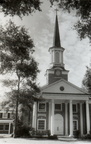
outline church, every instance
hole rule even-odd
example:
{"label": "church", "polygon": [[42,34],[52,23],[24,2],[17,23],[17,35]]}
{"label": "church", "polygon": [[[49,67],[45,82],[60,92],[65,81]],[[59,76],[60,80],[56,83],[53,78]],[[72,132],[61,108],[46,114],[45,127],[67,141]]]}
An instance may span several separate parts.
{"label": "church", "polygon": [[68,75],[69,71],[65,69],[65,66],[63,58],[65,49],[61,46],[60,36],[59,29],[58,17],[56,13],[55,25],[54,32],[53,46],[49,48],[49,50],[51,58],[51,66],[50,68],[46,70],[47,82],[46,86],[41,87],[41,92],[39,93],[39,97],[41,97],[45,100],[38,102],[34,102],[33,109],[33,115],[32,126],[36,132],[37,133],[45,134],[48,130],[50,132],[50,136],[51,135],[70,136],[71,137],[75,136],[78,132],[82,137],[85,134],[89,134],[91,131],[91,99],[89,94],[87,93],[82,89],[73,84],[68,81]]}

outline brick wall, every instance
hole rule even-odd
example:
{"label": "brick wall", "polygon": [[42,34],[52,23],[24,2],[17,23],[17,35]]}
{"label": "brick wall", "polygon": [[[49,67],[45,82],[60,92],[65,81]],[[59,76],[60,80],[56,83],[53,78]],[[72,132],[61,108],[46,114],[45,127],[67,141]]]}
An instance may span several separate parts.
{"label": "brick wall", "polygon": [[48,84],[50,84],[59,80],[62,78],[63,79],[68,80],[68,77],[65,73],[63,76],[63,74],[59,77],[55,76],[55,74],[49,74],[48,77]]}

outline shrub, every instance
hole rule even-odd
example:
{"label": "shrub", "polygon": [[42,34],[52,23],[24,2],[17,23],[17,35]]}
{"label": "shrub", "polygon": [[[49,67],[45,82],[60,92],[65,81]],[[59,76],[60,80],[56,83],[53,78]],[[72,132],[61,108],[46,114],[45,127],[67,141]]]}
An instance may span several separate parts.
{"label": "shrub", "polygon": [[81,131],[78,130],[74,131],[74,136],[75,138],[79,138],[80,134],[80,132]]}
{"label": "shrub", "polygon": [[58,135],[52,135],[54,136],[49,136],[49,139],[53,140],[51,139],[56,140],[58,139],[57,136]]}
{"label": "shrub", "polygon": [[30,126],[28,126],[24,125],[21,121],[18,121],[18,125],[17,128],[18,126],[16,133],[17,137],[29,137],[30,135],[29,131],[32,129]]}
{"label": "shrub", "polygon": [[84,135],[80,138],[85,139],[91,139],[91,134],[87,134],[85,135]]}

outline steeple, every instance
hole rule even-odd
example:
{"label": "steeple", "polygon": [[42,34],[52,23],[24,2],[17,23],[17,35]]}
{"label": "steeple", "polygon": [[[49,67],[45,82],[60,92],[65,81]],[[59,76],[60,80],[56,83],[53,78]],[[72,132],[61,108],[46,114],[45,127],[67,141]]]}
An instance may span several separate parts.
{"label": "steeple", "polygon": [[58,22],[57,11],[56,14],[56,18],[55,22],[54,35],[53,43],[53,47],[61,47],[60,40],[59,27]]}
{"label": "steeple", "polygon": [[51,65],[50,69],[47,69],[47,83],[50,84],[63,78],[63,79],[68,80],[68,73],[69,71],[65,69],[64,65],[63,54],[63,53],[65,49],[61,46],[60,38],[59,29],[58,20],[57,13],[57,9],[56,11],[56,15],[55,24],[54,33],[53,46],[49,48],[49,51],[51,55],[51,63],[50,67]]}
{"label": "steeple", "polygon": [[58,22],[57,11],[56,13],[56,17],[55,22],[54,33],[53,46],[49,48],[49,50],[51,54],[51,66],[54,67],[59,67],[63,69],[64,68],[63,57],[64,48],[61,47],[60,38],[59,27]]}

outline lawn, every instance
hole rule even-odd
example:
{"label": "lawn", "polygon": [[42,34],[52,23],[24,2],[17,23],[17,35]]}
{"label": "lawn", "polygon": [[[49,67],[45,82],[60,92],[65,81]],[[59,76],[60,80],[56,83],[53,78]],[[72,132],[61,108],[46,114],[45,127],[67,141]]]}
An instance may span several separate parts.
{"label": "lawn", "polygon": [[91,141],[85,141],[87,140],[83,141],[79,140],[73,141],[66,141],[52,140],[41,139],[37,139],[23,138],[25,139],[21,138],[0,138],[0,144],[69,144],[67,143],[72,144],[90,144],[91,142]]}

